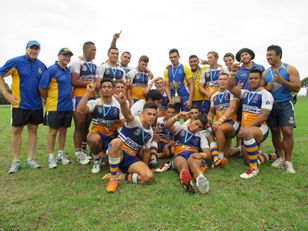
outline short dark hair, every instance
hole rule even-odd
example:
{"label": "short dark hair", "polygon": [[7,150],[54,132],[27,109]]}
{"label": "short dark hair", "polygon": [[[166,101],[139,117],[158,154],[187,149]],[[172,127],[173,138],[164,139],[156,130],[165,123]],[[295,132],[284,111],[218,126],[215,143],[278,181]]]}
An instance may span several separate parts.
{"label": "short dark hair", "polygon": [[148,63],[149,61],[149,57],[145,55],[143,55],[139,58],[139,62],[144,61],[142,62]]}
{"label": "short dark hair", "polygon": [[262,71],[258,69],[254,68],[252,68],[249,73],[249,74],[254,73],[259,73],[259,74],[262,78]]}
{"label": "short dark hair", "polygon": [[112,85],[113,86],[114,86],[114,82],[110,79],[108,78],[103,78],[100,82],[100,86],[102,86],[102,84],[106,82],[110,82]]}
{"label": "short dark hair", "polygon": [[176,110],[176,106],[173,104],[168,104],[167,106],[167,110],[169,108]]}
{"label": "short dark hair", "polygon": [[267,51],[271,50],[275,51],[275,54],[280,56],[281,59],[282,57],[282,48],[280,46],[276,45],[272,45],[268,47],[267,50]]}
{"label": "short dark hair", "polygon": [[189,58],[189,60],[195,58],[199,59],[197,55],[190,55]]}
{"label": "short dark hair", "polygon": [[178,49],[174,48],[173,48],[169,51],[169,55],[173,53],[177,53],[179,57],[180,55]]}
{"label": "short dark hair", "polygon": [[115,47],[110,47],[108,50],[108,55],[109,53],[112,49],[119,51],[119,49]]}
{"label": "short dark hair", "polygon": [[163,96],[162,95],[158,90],[154,89],[153,89],[149,91],[148,94],[145,95],[145,101],[147,101],[151,99],[153,101],[157,100],[161,100]]}
{"label": "short dark hair", "polygon": [[235,56],[230,52],[226,53],[223,57],[223,58],[227,57],[231,57],[234,61],[235,60]]}
{"label": "short dark hair", "polygon": [[157,105],[153,102],[149,102],[145,103],[145,104],[143,108],[143,110],[148,109],[156,109],[157,110],[158,109]]}
{"label": "short dark hair", "polygon": [[208,122],[207,118],[203,115],[199,114],[201,115],[199,115],[194,119],[192,120],[200,120],[203,125],[203,127],[206,127],[208,123]]}
{"label": "short dark hair", "polygon": [[200,113],[200,108],[197,106],[193,105],[194,106],[191,106],[190,110],[193,109],[197,109]]}
{"label": "short dark hair", "polygon": [[128,54],[131,58],[131,53],[129,51],[125,51],[121,54],[121,58],[124,54]]}
{"label": "short dark hair", "polygon": [[[229,77],[229,73],[223,72],[221,72],[220,71],[219,76],[222,75]],[[218,78],[219,78],[219,77],[218,76]]]}
{"label": "short dark hair", "polygon": [[91,45],[95,45],[94,42],[90,41],[88,41],[84,43],[83,46],[83,51],[87,50],[87,48]]}

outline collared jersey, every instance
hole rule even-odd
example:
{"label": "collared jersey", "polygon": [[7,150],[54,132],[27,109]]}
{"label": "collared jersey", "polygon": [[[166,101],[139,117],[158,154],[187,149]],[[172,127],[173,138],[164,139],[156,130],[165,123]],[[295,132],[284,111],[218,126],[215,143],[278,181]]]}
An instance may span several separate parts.
{"label": "collared jersey", "polygon": [[[168,130],[165,126],[166,119],[164,118],[166,117],[161,117],[157,118],[157,120],[156,127],[161,129],[161,132],[159,134],[160,141],[163,141],[167,143],[168,142],[173,140],[174,136],[174,134]],[[179,123],[177,120],[175,124],[178,124]]]}
{"label": "collared jersey", "polygon": [[38,58],[33,61],[28,58],[27,55],[23,55],[11,59],[6,62],[3,67],[0,68],[0,77],[3,78],[8,76],[12,76],[12,95],[16,97],[19,103],[15,105],[12,105],[13,108],[17,108],[29,110],[36,110],[42,108],[42,104],[41,97],[39,91],[39,82],[41,78],[43,73],[46,69],[45,63],[44,65]]}
{"label": "collared jersey", "polygon": [[42,88],[47,90],[46,107],[47,111],[72,111],[72,86],[70,72],[69,68],[65,68],[65,69],[58,65],[58,61],[55,64],[51,66],[44,72],[39,85]]}
{"label": "collared jersey", "polygon": [[[228,90],[226,90],[223,92],[218,91],[211,96],[211,107],[214,107],[216,121],[220,119],[225,113],[226,111],[229,107],[232,100],[239,100],[232,95]],[[231,120],[235,122],[237,117],[236,112],[232,113],[234,114],[229,115],[229,117],[225,119],[227,120]]]}
{"label": "collared jersey", "polygon": [[181,97],[186,97],[190,94],[189,93],[188,79],[192,78],[192,73],[190,67],[184,64],[180,64],[176,67],[171,66],[167,69],[165,69],[164,76],[164,80],[168,82],[169,82],[171,96],[175,95],[174,83],[176,83],[179,85],[177,91],[178,95]]}
{"label": "collared jersey", "polygon": [[179,123],[175,123],[174,126],[175,126],[174,133],[174,142],[175,140],[174,149],[174,155],[176,156],[181,153],[185,151],[189,151],[198,152],[202,151],[202,149],[209,148],[208,142],[204,135],[203,136],[201,132],[193,133],[189,132],[188,127],[184,126]]}
{"label": "collared jersey", "polygon": [[[215,68],[217,69],[207,68],[206,70],[202,71],[200,78],[200,85],[202,85],[204,86],[206,91],[212,94],[213,94],[218,91],[219,87],[218,86],[218,78],[220,73],[223,72],[229,73],[229,71],[225,68],[219,65]],[[210,100],[210,98],[206,96],[204,96],[205,101],[206,100]]]}
{"label": "collared jersey", "polygon": [[194,80],[194,92],[192,100],[195,101],[199,101],[204,99],[204,95],[199,91],[199,87],[201,75],[202,71],[203,73],[207,68],[208,70],[208,66],[204,66],[202,67],[198,67],[198,69],[194,72],[192,72]]}
{"label": "collared jersey", "polygon": [[[97,75],[97,67],[91,60],[90,62],[86,61],[83,57],[79,57],[77,60],[73,61],[70,67],[71,74],[72,72],[76,73],[80,75],[80,80],[83,81],[94,81],[94,80]],[[73,87],[72,97],[76,96],[81,97],[85,94],[86,90],[86,87]],[[91,93],[90,97],[95,97],[95,92]]]}
{"label": "collared jersey", "polygon": [[143,72],[139,72],[137,68],[133,68],[127,75],[127,80],[131,85],[131,90],[130,88],[131,94],[131,98],[134,99],[143,99],[145,98],[144,91],[145,87],[148,85],[149,79],[147,74]]}
{"label": "collared jersey", "polygon": [[[265,83],[269,83],[270,81],[273,85],[273,88],[268,91],[273,95],[275,103],[278,102],[283,102],[291,100],[291,92],[284,86],[276,81],[273,80],[275,74],[271,68],[268,68],[265,73],[264,78]],[[289,81],[289,74],[287,70],[288,66],[289,65],[285,63],[281,63],[281,65],[277,72],[278,72],[279,76],[280,74],[284,80]]]}
{"label": "collared jersey", "polygon": [[261,65],[257,64],[253,62],[253,64],[252,68],[249,69],[247,68],[243,65],[241,65],[240,69],[236,72],[235,81],[235,85],[237,85],[239,83],[243,83],[242,89],[250,90],[251,89],[248,82],[248,78],[250,71],[250,70],[254,69],[261,70],[259,71],[264,72],[265,68]]}
{"label": "collared jersey", "polygon": [[118,66],[118,63],[116,67],[111,66],[112,65],[107,62],[108,63],[104,63],[98,67],[98,77],[102,79],[110,79],[114,81],[117,80],[123,80],[125,83],[126,81],[126,73],[124,69],[119,65]]}
{"label": "collared jersey", "polygon": [[122,126],[121,120],[124,119],[124,118],[121,112],[119,103],[116,101],[112,99],[111,104],[109,105],[105,105],[102,100],[103,99],[94,99],[96,100],[91,100],[87,102],[87,106],[92,114],[92,132],[97,132],[105,134],[106,136],[113,137],[116,130]]}
{"label": "collared jersey", "polygon": [[151,147],[151,142],[153,138],[153,130],[150,126],[150,129],[146,129],[144,128],[141,120],[140,117],[138,117],[134,116],[134,120],[129,123],[126,123],[119,131],[119,136],[118,136],[122,141],[123,142],[122,149],[127,153],[133,156],[136,156],[139,150],[143,149],[142,148],[146,149],[150,149]]}
{"label": "collared jersey", "polygon": [[[242,116],[241,127],[245,127],[246,126],[256,119],[261,113],[261,109],[273,110],[272,109],[272,108],[274,100],[272,96],[268,91],[263,88],[259,88],[258,90],[253,92],[251,91],[242,89],[240,97],[242,101],[243,105],[242,106]],[[261,124],[266,125],[266,121]]]}

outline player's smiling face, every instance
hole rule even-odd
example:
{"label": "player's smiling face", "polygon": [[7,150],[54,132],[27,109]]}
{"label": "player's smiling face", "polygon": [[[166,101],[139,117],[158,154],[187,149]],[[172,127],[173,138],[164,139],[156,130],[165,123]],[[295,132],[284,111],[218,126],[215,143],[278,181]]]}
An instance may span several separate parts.
{"label": "player's smiling face", "polygon": [[40,48],[38,46],[32,45],[34,46],[28,47],[26,49],[26,53],[29,58],[33,60],[37,58],[40,51]]}
{"label": "player's smiling face", "polygon": [[261,73],[250,73],[249,75],[248,82],[250,86],[253,89],[251,90],[255,90],[259,88],[261,84],[261,78],[262,78],[260,74]]}
{"label": "player's smiling face", "polygon": [[142,113],[143,118],[145,123],[150,126],[151,125],[155,123],[157,115],[157,109],[151,108],[146,108],[148,109],[144,109]]}
{"label": "player's smiling face", "polygon": [[84,52],[84,57],[88,60],[86,61],[91,61],[91,60],[95,59],[96,53],[96,46],[94,45],[89,45],[85,51]]}
{"label": "player's smiling face", "polygon": [[233,58],[230,56],[228,56],[224,58],[225,65],[229,68],[231,68],[231,66],[234,62]]}
{"label": "player's smiling face", "polygon": [[177,52],[174,52],[169,55],[169,59],[171,63],[173,66],[177,66],[179,63],[179,58],[180,58]]}
{"label": "player's smiling face", "polygon": [[218,84],[221,90],[222,89],[226,89],[227,85],[227,80],[228,76],[226,75],[220,75],[218,80]]}
{"label": "player's smiling face", "polygon": [[199,120],[193,120],[188,127],[188,130],[193,133],[196,133],[204,129],[203,123],[198,119]]}
{"label": "player's smiling face", "polygon": [[192,71],[195,72],[198,68],[199,62],[198,58],[194,57],[195,58],[191,58],[189,61],[189,65],[190,65]]}

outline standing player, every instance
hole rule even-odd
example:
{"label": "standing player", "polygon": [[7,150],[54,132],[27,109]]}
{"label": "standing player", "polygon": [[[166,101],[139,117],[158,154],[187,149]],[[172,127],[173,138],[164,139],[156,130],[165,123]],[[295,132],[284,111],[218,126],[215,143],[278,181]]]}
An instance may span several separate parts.
{"label": "standing player", "polygon": [[[96,53],[96,47],[94,43],[90,41],[84,43],[83,48],[83,55],[71,64],[71,75],[73,90],[72,94],[73,100],[73,116],[75,125],[74,136],[75,156],[77,157],[77,161],[84,165],[89,163],[89,159],[86,154],[86,146],[87,144],[86,139],[89,131],[89,127],[91,122],[91,114],[82,114],[77,111],[77,107],[80,100],[86,91],[86,87],[90,82],[94,81],[97,74],[97,66],[93,63]],[[95,94],[93,91],[90,96],[90,99],[95,99]]]}
{"label": "standing player", "polygon": [[172,65],[167,68],[164,73],[165,89],[168,99],[170,104],[175,104],[177,112],[182,111],[188,111],[192,105],[192,99],[194,91],[194,87],[193,78],[190,68],[186,65],[180,63],[179,61],[180,57],[179,53],[177,49],[171,49],[169,52],[169,59]]}
{"label": "standing player", "polygon": [[223,58],[225,65],[230,73],[231,69],[231,68],[235,60],[235,58],[233,54],[229,52],[230,53],[226,53]]}
{"label": "standing player", "polygon": [[47,123],[49,127],[48,144],[49,160],[48,158],[49,168],[54,168],[57,166],[57,162],[54,156],[54,150],[57,133],[59,132],[58,145],[58,153],[57,160],[62,162],[62,164],[66,165],[70,162],[64,153],[64,149],[66,138],[66,134],[67,128],[71,126],[72,114],[72,85],[69,68],[67,67],[70,62],[71,58],[73,54],[71,50],[67,48],[62,48],[58,53],[58,61],[53,65],[48,68],[43,74],[42,78],[40,82],[40,92],[43,99],[45,100],[47,113]]}
{"label": "standing player", "polygon": [[[38,168],[40,167],[34,159],[34,155],[37,141],[37,133],[38,125],[43,122],[43,112],[42,103],[39,91],[39,82],[43,73],[46,69],[46,65],[37,58],[40,51],[40,44],[34,40],[30,40],[26,46],[26,54],[9,60],[0,69],[0,90],[5,98],[9,101],[12,107],[12,134],[11,141],[13,161],[8,173],[11,174],[17,172],[21,167],[19,157],[20,159],[20,149],[22,141],[22,132],[25,125],[27,125],[28,135],[28,159],[26,163],[26,168]],[[12,94],[8,92],[5,86],[3,78],[8,76],[12,76]]]}
{"label": "standing player", "polygon": [[[282,54],[282,48],[276,45],[272,45],[267,48],[267,60],[271,67],[266,70],[264,80],[267,88],[272,94],[274,98],[274,105],[268,121],[272,134],[272,141],[279,158],[271,165],[275,167],[285,168],[290,173],[295,173],[292,162],[292,153],[294,145],[293,128],[296,126],[295,121],[294,108],[292,102],[291,92],[298,92],[300,89],[300,80],[298,71],[294,66],[281,62]],[[283,140],[281,140],[281,135],[282,133]]]}

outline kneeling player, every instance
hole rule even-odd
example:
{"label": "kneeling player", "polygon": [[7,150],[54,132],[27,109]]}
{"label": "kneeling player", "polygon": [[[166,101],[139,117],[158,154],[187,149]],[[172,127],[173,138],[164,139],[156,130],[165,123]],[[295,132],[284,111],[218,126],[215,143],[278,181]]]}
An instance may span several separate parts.
{"label": "kneeling player", "polygon": [[[258,166],[258,157],[263,159],[264,155],[259,152],[259,145],[267,138],[269,131],[266,121],[271,111],[273,104],[273,98],[271,94],[261,86],[262,74],[259,70],[252,70],[249,75],[248,80],[251,90],[241,90],[240,86],[234,87],[234,74],[231,74],[231,78],[229,78],[228,84],[228,88],[233,95],[241,99],[243,103],[242,111],[242,115],[241,128],[239,133],[239,137],[243,140],[244,147],[247,153],[248,158],[249,162],[249,168],[247,171],[240,175],[241,178],[248,179],[257,175],[259,171]],[[275,158],[276,154],[267,154],[267,159]]]}
{"label": "kneeling player", "polygon": [[[239,124],[236,120],[236,111],[239,103],[239,99],[234,97],[226,88],[229,74],[225,73],[221,73],[218,78],[219,91],[218,91],[211,96],[211,102],[210,111],[208,115],[208,120],[211,124],[216,137],[217,147],[217,154],[213,154],[213,160],[215,165],[219,159],[223,159],[224,156],[228,157],[239,153],[239,148],[233,149],[231,146],[232,138],[235,136],[239,129]],[[212,124],[212,121],[215,116],[215,122]]]}
{"label": "kneeling player", "polygon": [[[122,113],[125,119],[126,124],[119,130],[119,137],[111,141],[107,154],[110,168],[110,181],[106,188],[106,192],[115,192],[117,188],[119,179],[129,182],[138,183],[146,183],[153,180],[154,176],[147,164],[142,161],[136,154],[142,149],[142,155],[146,156],[150,156],[150,147],[153,136],[153,132],[151,125],[156,122],[157,111],[157,107],[155,103],[151,102],[144,105],[141,117],[133,116],[126,102],[126,97],[121,92],[118,97]],[[118,171],[119,169],[123,172],[122,173]]]}
{"label": "kneeling player", "polygon": [[208,143],[204,135],[200,134],[207,124],[207,120],[204,116],[200,115],[193,119],[191,123],[187,127],[180,124],[176,123],[180,118],[184,118],[189,112],[182,112],[177,115],[173,117],[165,123],[166,128],[175,135],[175,143],[173,152],[174,156],[173,162],[175,168],[180,174],[180,180],[182,184],[186,187],[186,190],[191,191],[192,189],[191,180],[192,178],[190,172],[192,172],[193,176],[196,180],[196,184],[198,189],[200,193],[207,193],[209,190],[209,183],[207,179],[203,174],[201,168],[202,163],[202,159],[210,159],[211,157],[209,148]]}

